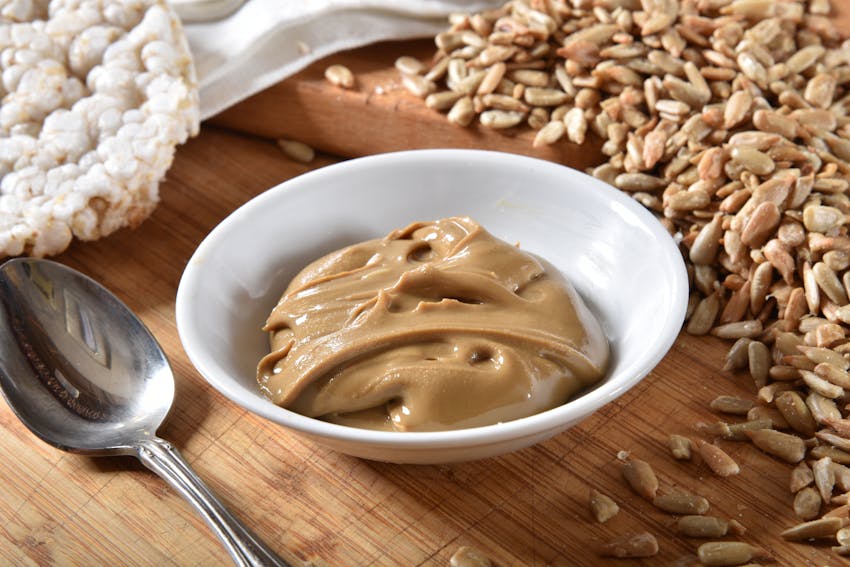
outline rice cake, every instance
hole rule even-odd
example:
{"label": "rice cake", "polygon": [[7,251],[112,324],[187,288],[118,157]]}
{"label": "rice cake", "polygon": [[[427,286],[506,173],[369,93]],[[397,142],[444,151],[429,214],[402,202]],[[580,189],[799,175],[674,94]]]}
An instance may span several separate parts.
{"label": "rice cake", "polygon": [[178,17],[164,0],[0,0],[0,176],[0,257],[19,255],[45,256],[62,252],[74,238],[93,241],[122,227],[139,225],[154,210],[159,198],[158,186],[172,162],[176,146],[199,131],[198,87],[192,58]]}

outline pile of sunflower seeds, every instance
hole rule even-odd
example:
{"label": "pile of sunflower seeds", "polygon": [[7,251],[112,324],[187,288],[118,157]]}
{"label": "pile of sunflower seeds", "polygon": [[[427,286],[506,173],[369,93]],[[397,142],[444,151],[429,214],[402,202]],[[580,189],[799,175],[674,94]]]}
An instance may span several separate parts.
{"label": "pile of sunflower seeds", "polygon": [[[843,532],[850,508],[850,417],[847,404],[850,382],[850,246],[847,224],[850,207],[850,45],[832,25],[829,0],[513,0],[492,11],[451,16],[449,29],[435,36],[437,52],[429,65],[417,65],[406,57],[396,63],[406,88],[455,124],[499,128],[530,127],[536,131],[535,146],[600,139],[605,160],[591,173],[632,196],[655,214],[677,240],[685,257],[692,286],[686,332],[734,340],[723,370],[748,372],[758,391],[756,400],[717,399],[711,408],[732,417],[706,426],[702,432],[719,439],[746,440],[779,460],[796,464],[789,487],[795,494],[794,511],[804,523],[781,534],[790,540],[832,539],[837,553],[850,554],[850,533]],[[722,474],[736,474],[738,466],[703,443],[698,452]],[[677,459],[685,453],[684,438],[675,435],[670,447]]]}

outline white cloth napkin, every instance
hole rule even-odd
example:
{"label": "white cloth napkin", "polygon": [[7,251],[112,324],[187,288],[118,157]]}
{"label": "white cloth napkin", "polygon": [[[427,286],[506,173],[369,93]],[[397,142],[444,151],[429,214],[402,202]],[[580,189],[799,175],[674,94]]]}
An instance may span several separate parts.
{"label": "white cloth napkin", "polygon": [[379,41],[431,36],[449,27],[447,16],[454,12],[471,12],[500,5],[504,0],[248,0],[239,10],[222,20],[184,25],[197,69],[200,88],[201,118],[205,119],[295,73],[314,61],[332,53]]}

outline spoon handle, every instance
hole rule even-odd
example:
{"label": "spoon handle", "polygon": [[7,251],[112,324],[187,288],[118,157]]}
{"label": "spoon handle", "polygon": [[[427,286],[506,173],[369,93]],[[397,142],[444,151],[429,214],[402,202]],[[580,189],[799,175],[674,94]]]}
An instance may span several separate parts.
{"label": "spoon handle", "polygon": [[150,437],[139,442],[134,448],[137,456],[144,465],[165,480],[187,500],[198,511],[222,542],[236,564],[241,567],[289,567],[289,564],[279,557],[228,510],[197,475],[175,447],[170,443],[158,437]]}

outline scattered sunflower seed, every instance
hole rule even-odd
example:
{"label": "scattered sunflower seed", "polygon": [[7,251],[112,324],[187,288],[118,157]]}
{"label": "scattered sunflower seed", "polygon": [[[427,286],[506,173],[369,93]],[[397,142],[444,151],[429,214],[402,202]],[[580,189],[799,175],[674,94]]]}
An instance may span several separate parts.
{"label": "scattered sunflower seed", "polygon": [[648,462],[638,459],[631,459],[622,464],[622,472],[625,479],[629,485],[635,492],[646,500],[651,501],[655,498],[659,485],[658,480],[651,466]]}
{"label": "scattered sunflower seed", "polygon": [[707,542],[699,546],[697,553],[700,563],[707,566],[729,566],[742,565],[756,558],[765,558],[769,556],[764,550],[743,542],[730,541]]}
{"label": "scattered sunflower seed", "polygon": [[746,415],[749,410],[755,405],[753,401],[732,396],[719,396],[710,402],[710,406],[713,410],[724,413],[738,415]]}
{"label": "scattered sunflower seed", "polygon": [[679,515],[683,514],[692,515],[698,515],[705,514],[708,510],[710,506],[708,500],[703,497],[682,491],[674,491],[669,493],[657,495],[652,502],[654,506],[663,511],[673,514]]}
{"label": "scattered sunflower seed", "polygon": [[718,538],[726,536],[729,530],[729,522],[724,519],[712,516],[696,515],[684,515],[677,520],[676,525],[676,532],[687,537],[704,538]]}
{"label": "scattered sunflower seed", "polygon": [[655,556],[659,550],[657,539],[649,531],[635,534],[625,534],[615,538],[604,544],[601,550],[600,554],[604,556],[620,558],[643,558]]}
{"label": "scattered sunflower seed", "polygon": [[277,140],[278,145],[286,156],[293,160],[306,164],[312,162],[315,157],[315,151],[308,145],[298,141],[283,139]]}
{"label": "scattered sunflower seed", "polygon": [[346,66],[339,64],[334,64],[326,68],[324,74],[327,81],[336,86],[348,89],[354,88],[355,82],[354,74]]}
{"label": "scattered sunflower seed", "polygon": [[590,507],[593,515],[597,522],[602,523],[606,522],[615,516],[619,511],[619,507],[613,499],[606,495],[594,489],[591,489],[590,496]]}
{"label": "scattered sunflower seed", "polygon": [[722,477],[726,477],[738,474],[741,471],[739,465],[723,450],[715,445],[702,441],[698,441],[697,444],[700,455],[712,471],[717,475]]}
{"label": "scattered sunflower seed", "polygon": [[669,438],[668,444],[673,457],[678,460],[690,460],[692,456],[691,446],[692,447],[690,440],[686,437],[680,435],[672,434]]}

